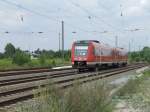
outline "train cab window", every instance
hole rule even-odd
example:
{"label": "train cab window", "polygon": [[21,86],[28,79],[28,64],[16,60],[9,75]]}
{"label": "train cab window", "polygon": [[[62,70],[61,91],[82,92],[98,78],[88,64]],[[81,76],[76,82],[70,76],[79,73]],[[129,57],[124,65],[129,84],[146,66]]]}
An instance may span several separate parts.
{"label": "train cab window", "polygon": [[88,46],[75,46],[75,56],[86,56],[88,52]]}

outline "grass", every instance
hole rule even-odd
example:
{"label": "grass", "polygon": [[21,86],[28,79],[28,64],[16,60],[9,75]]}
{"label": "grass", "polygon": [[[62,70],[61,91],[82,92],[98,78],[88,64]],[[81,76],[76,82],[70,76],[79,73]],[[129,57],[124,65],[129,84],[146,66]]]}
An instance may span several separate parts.
{"label": "grass", "polygon": [[10,59],[0,59],[0,69],[2,70],[10,68],[15,69],[15,68],[19,68],[21,67],[14,64],[12,64],[12,60]]}
{"label": "grass", "polygon": [[[65,93],[49,86],[48,86],[41,91],[39,95],[35,95],[36,100],[35,101],[34,103],[23,105],[18,107],[16,111],[17,112],[113,112],[114,106],[109,95],[109,90],[103,84],[99,84],[95,83],[93,87],[84,86],[84,88],[77,85],[70,89],[66,92]],[[41,90],[40,88],[39,90]]]}
{"label": "grass", "polygon": [[145,82],[144,81],[150,78],[150,71],[145,71],[143,76],[139,77],[134,78],[136,79],[131,79],[118,91],[117,95],[120,96],[126,96],[134,94],[142,90],[139,89],[141,89],[141,85]]}
{"label": "grass", "polygon": [[42,65],[38,59],[32,59],[31,62],[25,64],[21,66],[17,65],[13,63],[12,64],[12,59],[0,59],[0,70],[13,69],[29,68],[34,67],[53,67],[58,66],[69,65],[70,63],[70,61],[65,61],[63,64],[62,60],[57,58],[58,59],[54,58],[56,59],[45,59],[45,63],[43,64]]}
{"label": "grass", "polygon": [[127,103],[128,104],[134,108],[135,110],[139,110],[143,112],[149,112],[150,108],[150,85],[149,87],[150,83],[150,71],[146,71],[145,70],[144,75],[140,76],[142,77],[137,77],[134,79],[129,80],[128,83],[124,85],[124,87],[119,90],[117,95],[115,97],[119,98],[120,99],[125,100]]}

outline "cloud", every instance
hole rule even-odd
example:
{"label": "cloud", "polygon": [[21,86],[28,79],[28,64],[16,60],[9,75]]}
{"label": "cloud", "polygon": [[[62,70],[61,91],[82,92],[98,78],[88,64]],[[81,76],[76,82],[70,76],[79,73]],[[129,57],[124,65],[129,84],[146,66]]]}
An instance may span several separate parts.
{"label": "cloud", "polygon": [[146,0],[140,0],[140,4],[145,6],[146,4],[147,6],[148,1]]}
{"label": "cloud", "polygon": [[26,18],[26,21],[24,24],[23,21],[21,21],[22,16],[24,18],[25,16],[25,18],[28,16],[26,12],[9,9],[10,10],[3,9],[5,10],[1,9],[0,14],[0,24],[10,29],[12,28],[13,30],[15,28],[16,29],[20,28],[23,24],[25,25],[26,24],[28,20]]}
{"label": "cloud", "polygon": [[129,7],[126,11],[126,16],[141,16],[143,13],[144,9],[142,7],[136,6],[133,6]]}
{"label": "cloud", "polygon": [[146,9],[147,10],[148,9],[149,11],[150,5],[150,1],[146,0],[138,0],[140,1],[134,0],[129,1],[131,2],[127,1],[126,0],[125,4],[123,4],[124,6],[124,11],[127,17],[128,16],[134,16],[132,17],[137,16],[141,16],[147,13]]}
{"label": "cloud", "polygon": [[98,7],[98,1],[100,0],[76,0],[75,2],[79,4],[83,7],[88,8],[94,8]]}

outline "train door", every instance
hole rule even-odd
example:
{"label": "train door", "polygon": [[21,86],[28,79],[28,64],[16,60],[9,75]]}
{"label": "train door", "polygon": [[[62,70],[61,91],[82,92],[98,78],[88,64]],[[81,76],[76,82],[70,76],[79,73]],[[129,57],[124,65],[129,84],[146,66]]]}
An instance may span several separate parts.
{"label": "train door", "polygon": [[118,65],[118,53],[116,49],[115,49],[113,50],[112,51],[112,66],[117,67]]}
{"label": "train door", "polygon": [[112,50],[112,62],[115,63],[116,59],[116,55],[115,50]]}
{"label": "train door", "polygon": [[99,70],[101,63],[101,47],[99,46],[95,46],[94,51],[95,58],[94,62],[95,64],[94,65],[94,69],[95,71],[99,71]]}

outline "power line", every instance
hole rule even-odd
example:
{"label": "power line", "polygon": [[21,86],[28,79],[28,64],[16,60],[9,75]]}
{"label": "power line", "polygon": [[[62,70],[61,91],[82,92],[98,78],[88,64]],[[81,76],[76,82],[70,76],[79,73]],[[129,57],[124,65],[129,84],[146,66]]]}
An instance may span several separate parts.
{"label": "power line", "polygon": [[7,0],[1,0],[1,1],[6,3],[10,5],[12,5],[19,8],[27,11],[40,16],[44,17],[56,22],[62,22],[60,21],[55,19],[50,17],[50,16],[45,15],[38,12],[25,7],[19,4],[14,3]]}
{"label": "power line", "polygon": [[[62,22],[56,19],[52,18],[51,17],[44,14],[42,14],[38,12],[25,7],[19,4],[14,3],[7,0],[1,0],[1,1],[6,3],[10,5],[12,5],[16,7],[20,8],[32,13],[40,16],[45,17],[52,20],[53,21],[60,22]],[[97,16],[90,12],[86,9],[82,7],[78,4],[75,3],[71,1],[69,2],[71,3],[75,6],[81,9],[85,12],[97,18],[100,18],[102,22],[103,22],[107,25],[113,28],[115,28],[110,24],[108,23],[98,16]],[[77,27],[70,24],[67,24],[73,27],[76,27],[77,29]],[[93,31],[88,31],[84,30],[86,32],[95,32]],[[81,31],[82,30],[84,29],[82,29],[78,27]],[[99,32],[98,30],[97,32]]]}
{"label": "power line", "polygon": [[[104,21],[106,20],[104,20],[98,16],[95,15],[86,9],[82,7],[78,4],[75,3],[71,1],[69,1],[70,3],[76,7],[80,8],[82,10],[88,14],[94,16],[94,17],[99,19],[100,20],[108,26],[113,29],[116,29],[115,27],[110,24],[106,22]],[[108,33],[108,31],[103,31],[106,33]],[[117,32],[118,31],[121,29],[117,29]],[[96,32],[98,31],[93,31]],[[113,42],[115,41],[110,41]]]}
{"label": "power line", "polygon": [[[41,14],[41,13],[30,9],[23,6],[19,4],[14,3],[7,0],[1,0],[1,1],[6,3],[10,5],[12,5],[19,8],[27,11],[40,16],[44,17],[53,21],[61,23],[59,22],[62,22],[56,19],[52,18],[51,17],[44,14]],[[101,31],[96,31],[92,30],[94,31],[89,31],[81,28],[68,23],[65,24],[68,25],[70,27],[76,28],[81,31],[88,33],[98,33],[96,34],[104,33],[108,33],[108,31],[104,31],[100,32]],[[89,12],[89,11],[85,9],[83,10],[86,11],[88,14]],[[96,15],[95,17],[97,17]]]}
{"label": "power line", "polygon": [[[79,18],[79,16],[81,16],[81,15],[79,15],[78,13],[68,12],[68,10],[67,9],[58,8],[58,11],[61,11],[64,10],[64,13],[72,14],[71,15],[69,15],[67,17],[71,18],[70,17],[72,17],[76,19]],[[92,18],[92,17],[87,15],[87,16],[84,16],[84,18],[88,18],[88,20],[90,20],[89,22],[91,22]],[[96,22],[95,25],[99,25]],[[42,7],[43,10],[45,7]],[[64,14],[63,17],[66,17]],[[92,27],[94,24],[92,24]],[[103,27],[102,29],[104,29]],[[72,16],[72,15],[74,15]],[[94,22],[92,21],[92,22]],[[76,15],[76,16],[75,16]],[[74,16],[74,17],[73,16]],[[76,18],[75,17],[76,17]],[[81,19],[80,19],[81,20]]]}
{"label": "power line", "polygon": [[[93,16],[94,17],[100,20],[104,23],[111,28],[116,30],[118,33],[118,31],[123,32],[121,30],[115,27],[104,20],[103,21],[102,17],[100,17],[94,14],[87,9],[80,6],[79,4],[75,3],[74,2],[69,0],[70,3],[76,7],[80,8],[82,10],[86,13]],[[140,29],[133,29],[133,31],[138,31],[142,29]],[[125,43],[125,42],[124,41],[124,43]]]}
{"label": "power line", "polygon": [[[1,0],[1,1],[6,3],[10,5],[12,5],[19,8],[27,11],[40,16],[44,17],[53,21],[61,23],[59,22],[62,22],[56,19],[52,18],[51,17],[44,14],[41,14],[41,13],[30,9],[23,6],[19,4],[14,3],[7,0]],[[93,31],[88,31],[81,28],[75,26],[68,23],[65,24],[71,27],[77,28],[82,31],[84,32],[93,33]]]}
{"label": "power line", "polygon": [[[92,16],[93,17],[97,18],[98,19],[104,23],[111,28],[116,29],[116,27],[115,27],[104,20],[102,18],[104,17],[100,17],[94,14],[87,9],[82,7],[78,4],[72,1],[68,0],[68,2],[69,2],[76,7],[80,8],[82,10],[87,13],[87,14]],[[121,29],[117,29],[117,31],[119,30]]]}
{"label": "power line", "polygon": [[44,34],[52,32],[57,32],[55,31],[50,31],[44,32],[45,31],[40,31],[34,32],[36,31],[26,32],[17,32],[19,31],[15,32],[9,31],[3,31],[5,32],[0,32],[0,34]]}

